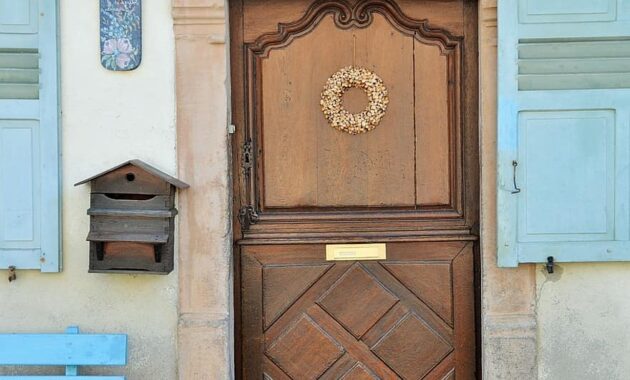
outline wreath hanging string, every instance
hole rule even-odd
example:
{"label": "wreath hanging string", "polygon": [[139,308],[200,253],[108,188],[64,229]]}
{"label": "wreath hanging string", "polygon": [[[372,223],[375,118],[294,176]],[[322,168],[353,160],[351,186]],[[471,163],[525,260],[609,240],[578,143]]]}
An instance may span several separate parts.
{"label": "wreath hanging string", "polygon": [[[365,68],[353,66],[347,66],[332,75],[327,81],[322,92],[320,102],[322,111],[332,128],[354,135],[367,132],[376,128],[385,114],[389,102],[387,89],[380,77],[373,72]],[[345,92],[351,87],[355,87],[364,90],[368,98],[368,104],[364,111],[356,114],[350,113],[344,108],[342,99]]]}

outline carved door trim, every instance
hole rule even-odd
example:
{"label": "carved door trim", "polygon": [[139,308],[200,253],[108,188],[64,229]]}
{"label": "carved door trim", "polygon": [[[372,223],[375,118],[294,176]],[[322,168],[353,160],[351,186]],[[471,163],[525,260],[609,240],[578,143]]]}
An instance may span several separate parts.
{"label": "carved door trim", "polygon": [[[477,69],[477,1],[463,0],[463,35],[454,35],[432,24],[430,20],[416,20],[406,16],[394,0],[314,1],[302,15],[281,20],[290,21],[245,42],[244,4],[256,0],[241,0],[230,3],[231,34],[232,108],[236,133],[233,137],[234,219],[235,252],[236,358],[237,376],[256,379],[264,371],[275,380],[305,375],[290,368],[290,352],[280,352],[279,345],[295,345],[295,338],[279,339],[292,333],[310,335],[314,342],[322,336],[314,331],[322,328],[324,336],[333,336],[332,343],[321,340],[321,344],[344,345],[363,344],[362,348],[342,349],[339,356],[332,347],[330,360],[337,363],[322,370],[327,362],[302,363],[302,368],[319,367],[323,372],[308,373],[309,377],[369,376],[386,379],[407,378],[405,368],[376,369],[375,357],[387,363],[386,356],[371,339],[381,339],[397,331],[396,326],[411,322],[414,331],[422,330],[416,326],[427,324],[432,332],[422,336],[444,348],[445,355],[437,359],[430,378],[475,378],[475,318],[474,271],[478,229],[479,188],[477,109],[478,84]],[[369,28],[377,14],[404,35],[438,48],[447,61],[448,85],[449,175],[450,199],[442,204],[407,207],[332,207],[294,208],[267,207],[262,196],[264,190],[263,149],[261,142],[263,89],[261,76],[263,61],[273,50],[285,48],[298,38],[311,32],[323,18],[331,15],[339,29]],[[343,278],[353,276],[376,286],[389,308],[366,330],[344,322],[331,305],[326,306],[326,294],[344,288]],[[450,311],[455,317],[461,312],[459,325],[449,323],[438,310],[445,305],[432,305],[425,295],[413,294],[413,286],[386,269],[391,263],[406,268],[439,263],[450,268],[452,289],[458,288],[459,292]],[[282,287],[268,273],[275,268],[294,266],[327,267],[307,287],[306,293],[300,293],[276,315],[267,314],[267,308],[274,303],[262,291],[273,285]],[[382,242],[394,247],[387,261],[336,263],[325,263],[325,243]],[[378,337],[375,328],[379,323],[388,324],[388,333]],[[321,294],[309,297],[310,289],[319,289]],[[438,339],[434,342],[432,334],[437,330]],[[273,8],[273,1],[267,1],[266,5]],[[330,281],[326,288],[320,281]],[[428,311],[418,317],[419,310]],[[401,256],[397,249],[407,252]],[[283,328],[273,327],[280,322]]]}
{"label": "carved door trim", "polygon": [[[364,223],[367,219],[381,224],[396,222],[396,227],[388,227],[388,237],[414,240],[423,236],[441,236],[446,239],[457,239],[456,236],[474,233],[477,208],[477,165],[475,157],[464,160],[463,154],[476,155],[476,150],[469,147],[476,142],[476,111],[469,106],[476,105],[476,77],[472,80],[468,74],[476,73],[475,60],[464,61],[463,56],[473,54],[476,44],[464,43],[462,36],[454,36],[446,30],[432,26],[428,20],[415,20],[406,16],[393,0],[363,0],[352,5],[344,1],[316,1],[299,20],[288,23],[280,23],[276,32],[263,34],[251,43],[240,43],[240,51],[232,51],[233,56],[238,55],[233,70],[233,80],[242,90],[242,115],[236,115],[238,124],[234,153],[236,188],[239,204],[235,205],[239,223],[238,227],[249,241],[274,239],[277,234],[289,231],[298,234],[309,230],[313,223],[336,230],[353,230],[352,235],[356,235],[356,224],[364,225],[362,236],[368,237],[382,236],[382,229]],[[437,46],[448,61],[450,152],[450,199],[448,204],[410,207],[387,207],[380,210],[372,207],[361,207],[345,212],[332,208],[323,208],[303,210],[266,207],[262,194],[264,190],[264,172],[259,158],[263,155],[261,140],[262,85],[261,62],[273,50],[288,46],[297,38],[312,31],[324,17],[334,15],[334,23],[341,29],[369,27],[375,14],[382,15],[399,31],[427,44]],[[310,233],[311,238],[327,239],[334,238],[329,232]],[[232,14],[238,23],[239,18],[234,5]],[[468,6],[470,12],[476,12],[475,6]],[[476,25],[471,13],[469,21]],[[436,221],[441,228],[435,229]],[[296,242],[306,240],[297,238]]]}

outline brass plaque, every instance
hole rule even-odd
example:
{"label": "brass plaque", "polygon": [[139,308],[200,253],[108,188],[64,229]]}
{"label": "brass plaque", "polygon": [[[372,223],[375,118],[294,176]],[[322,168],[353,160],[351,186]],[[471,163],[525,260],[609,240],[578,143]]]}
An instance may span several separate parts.
{"label": "brass plaque", "polygon": [[348,244],[326,245],[326,259],[329,261],[342,261],[346,260],[350,261],[359,260],[386,260],[386,244],[378,244]]}

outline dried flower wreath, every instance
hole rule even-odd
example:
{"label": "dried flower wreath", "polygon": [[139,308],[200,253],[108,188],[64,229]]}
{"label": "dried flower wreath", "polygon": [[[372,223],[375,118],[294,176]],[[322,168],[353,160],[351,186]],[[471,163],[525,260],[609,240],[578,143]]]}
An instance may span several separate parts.
{"label": "dried flower wreath", "polygon": [[[321,96],[320,104],[323,112],[331,127],[353,135],[364,133],[376,128],[385,114],[389,102],[387,89],[379,76],[366,68],[351,66],[347,66],[332,75],[327,81]],[[365,91],[368,98],[368,104],[365,110],[357,114],[353,114],[344,109],[342,98],[345,92],[352,87],[360,88]]]}

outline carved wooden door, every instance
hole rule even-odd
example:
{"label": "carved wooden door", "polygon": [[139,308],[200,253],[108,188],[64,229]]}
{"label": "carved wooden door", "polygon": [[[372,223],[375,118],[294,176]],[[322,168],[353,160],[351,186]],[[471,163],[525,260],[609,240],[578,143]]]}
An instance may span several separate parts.
{"label": "carved wooden door", "polygon": [[[475,325],[474,256],[478,221],[476,3],[465,0],[238,0],[230,2],[233,118],[236,129],[234,148],[235,269],[237,374],[244,379],[470,379],[475,377]],[[387,257],[374,260],[326,260],[327,244],[385,243]]]}

